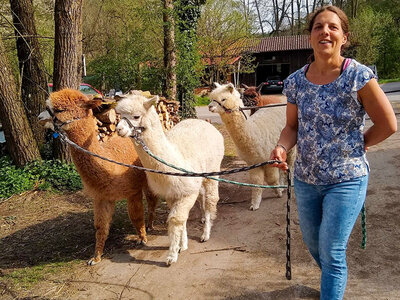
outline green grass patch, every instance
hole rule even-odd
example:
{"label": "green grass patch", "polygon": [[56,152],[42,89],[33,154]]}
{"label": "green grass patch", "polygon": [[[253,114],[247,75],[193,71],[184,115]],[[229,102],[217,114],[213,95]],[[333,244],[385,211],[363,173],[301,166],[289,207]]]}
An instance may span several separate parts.
{"label": "green grass patch", "polygon": [[202,97],[200,96],[195,95],[196,102],[196,106],[207,106],[210,102],[210,101],[209,97],[205,96]]}
{"label": "green grass patch", "polygon": [[63,272],[70,271],[71,267],[72,267],[83,262],[80,260],[72,260],[74,261],[51,263],[43,264],[31,267],[27,267],[19,269],[13,271],[8,274],[2,273],[1,277],[12,282],[12,284],[19,288],[28,289],[40,282],[48,279],[54,275]]}
{"label": "green grass patch", "polygon": [[30,163],[21,168],[14,165],[10,158],[7,156],[0,157],[0,199],[4,199],[16,194],[20,194],[26,191],[34,189],[56,191],[76,191],[82,188],[82,184],[81,179],[74,165],[64,163],[59,160],[37,161]]}
{"label": "green grass patch", "polygon": [[393,79],[379,79],[378,83],[381,84],[383,84],[393,82],[399,82],[400,80],[400,78],[395,78]]}

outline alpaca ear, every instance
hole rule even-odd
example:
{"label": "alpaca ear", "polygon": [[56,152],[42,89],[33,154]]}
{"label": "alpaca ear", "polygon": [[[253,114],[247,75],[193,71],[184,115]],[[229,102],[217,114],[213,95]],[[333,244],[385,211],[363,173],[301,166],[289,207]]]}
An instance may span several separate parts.
{"label": "alpaca ear", "polygon": [[122,95],[115,95],[114,98],[114,100],[118,102],[119,101],[123,99],[124,98],[126,97]]}
{"label": "alpaca ear", "polygon": [[248,89],[249,88],[246,84],[242,83],[241,85],[243,88]]}
{"label": "alpaca ear", "polygon": [[257,85],[256,89],[259,94],[261,90],[264,85],[264,82],[263,82],[258,86]]}
{"label": "alpaca ear", "polygon": [[158,95],[157,95],[153,97],[148,100],[144,101],[144,103],[143,104],[146,110],[150,109],[153,105],[157,103],[159,99]]}
{"label": "alpaca ear", "polygon": [[102,99],[98,98],[95,98],[88,101],[84,101],[80,106],[85,109],[94,109],[101,106],[103,103]]}
{"label": "alpaca ear", "polygon": [[229,85],[228,83],[226,87],[227,89],[230,93],[233,93],[234,89],[235,89],[232,83],[229,83]]}
{"label": "alpaca ear", "polygon": [[217,82],[214,82],[214,87],[217,88],[222,86]]}

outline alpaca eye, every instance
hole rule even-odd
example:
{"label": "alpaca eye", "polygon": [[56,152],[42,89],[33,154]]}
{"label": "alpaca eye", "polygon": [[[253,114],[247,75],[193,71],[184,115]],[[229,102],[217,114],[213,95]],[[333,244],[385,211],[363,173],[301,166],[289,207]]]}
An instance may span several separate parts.
{"label": "alpaca eye", "polygon": [[60,113],[64,111],[64,110],[57,109],[53,109],[53,113]]}
{"label": "alpaca eye", "polygon": [[134,116],[133,118],[136,120],[137,120],[141,117],[139,116]]}
{"label": "alpaca eye", "polygon": [[224,102],[226,101],[226,100],[225,98],[220,101]]}

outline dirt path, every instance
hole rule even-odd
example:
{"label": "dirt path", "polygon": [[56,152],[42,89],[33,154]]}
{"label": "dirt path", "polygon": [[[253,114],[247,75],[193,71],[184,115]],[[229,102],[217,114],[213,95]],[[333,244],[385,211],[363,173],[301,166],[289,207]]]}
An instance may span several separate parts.
{"label": "dirt path", "polygon": [[[177,263],[169,267],[165,266],[168,244],[165,222],[167,211],[164,203],[159,207],[156,228],[150,235],[147,246],[135,246],[132,237],[130,223],[123,217],[118,217],[114,222],[107,245],[107,254],[101,263],[92,267],[85,266],[82,261],[56,278],[28,292],[35,299],[207,299],[319,299],[319,270],[303,245],[297,220],[296,201],[292,200],[292,281],[285,279],[285,216],[286,198],[277,199],[271,190],[265,190],[259,211],[249,211],[250,189],[221,183],[217,218],[209,242],[199,243],[202,227],[199,208],[195,206],[192,210],[188,223],[189,249],[181,253]],[[368,239],[366,251],[359,248],[362,236],[360,220],[356,225],[350,240],[348,254],[349,278],[345,299],[400,299],[400,253],[399,249],[400,231],[398,225],[400,221],[400,132],[396,134],[379,146],[371,148],[368,154],[372,169],[367,199],[367,229]],[[84,259],[90,256],[94,240],[92,222],[91,204],[82,194],[73,201],[60,197],[59,204],[64,212],[55,219],[49,216],[18,231],[2,225],[7,233],[1,235],[0,252],[4,259],[0,266],[5,271],[12,266],[23,265],[32,258],[31,264],[37,265],[50,261],[57,255],[59,261],[76,257]],[[240,167],[242,163],[238,158],[225,161],[224,168]],[[246,173],[240,173],[224,177],[238,181],[248,182]],[[12,293],[4,288],[0,298],[13,299]],[[11,211],[2,204],[0,208],[2,215]],[[63,237],[55,233],[69,231]],[[55,238],[49,240],[50,233],[54,233]],[[47,207],[42,205],[43,217]],[[40,246],[39,239],[45,240]],[[17,241],[27,239],[26,243]]]}

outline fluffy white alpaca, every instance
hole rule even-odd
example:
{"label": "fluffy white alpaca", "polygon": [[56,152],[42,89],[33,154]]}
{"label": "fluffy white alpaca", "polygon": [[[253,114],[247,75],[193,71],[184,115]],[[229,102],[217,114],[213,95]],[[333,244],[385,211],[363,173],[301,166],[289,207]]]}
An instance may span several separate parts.
{"label": "fluffy white alpaca", "polygon": [[[238,92],[231,83],[223,85],[215,83],[216,87],[210,94],[210,98],[209,111],[219,113],[222,120],[235,144],[238,155],[249,165],[258,163],[269,160],[269,157],[279,138],[281,131],[285,125],[286,119],[285,107],[274,107],[261,109],[246,120],[239,108],[243,107],[243,103]],[[269,185],[279,185],[281,182],[280,178],[284,173],[277,168],[266,165],[249,171],[250,182],[254,184],[262,185],[266,183]],[[250,210],[256,210],[259,208],[262,197],[263,188],[253,188],[252,191]],[[291,168],[295,158],[295,149],[288,152],[288,163]],[[282,195],[282,189],[275,189],[276,193],[280,198]]]}
{"label": "fluffy white alpaca", "polygon": [[[223,137],[217,129],[207,122],[195,119],[188,119],[179,123],[166,133],[162,129],[160,121],[153,104],[157,101],[158,97],[147,100],[144,96],[132,95],[126,95],[118,103],[116,111],[121,115],[122,119],[117,126],[117,131],[120,136],[129,137],[135,130],[130,125],[141,128],[140,136],[153,154],[169,163],[190,171],[199,172],[219,171],[224,154],[224,144]],[[170,176],[147,172],[148,183],[152,191],[165,199],[170,209],[168,220],[168,231],[170,242],[169,253],[167,259],[167,265],[177,261],[179,251],[187,249],[187,241],[186,222],[190,211],[199,195],[203,198],[204,218],[205,223],[201,241],[209,240],[212,222],[216,215],[216,206],[219,199],[218,190],[218,181],[199,177],[192,177]],[[144,167],[158,170],[179,172],[153,159],[143,150],[141,146],[136,144],[136,150]],[[129,119],[128,123],[124,118]]]}

